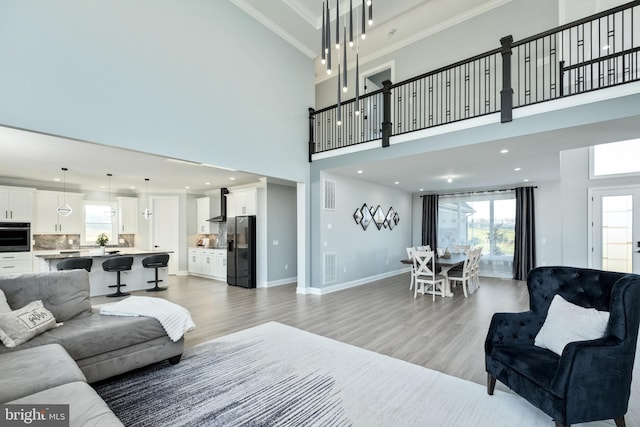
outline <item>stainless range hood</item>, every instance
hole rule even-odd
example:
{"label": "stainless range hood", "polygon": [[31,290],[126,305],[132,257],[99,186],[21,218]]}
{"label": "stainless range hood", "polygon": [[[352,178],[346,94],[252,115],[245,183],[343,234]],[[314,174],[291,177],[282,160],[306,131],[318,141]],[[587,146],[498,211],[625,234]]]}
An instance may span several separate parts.
{"label": "stainless range hood", "polygon": [[230,193],[227,188],[220,188],[220,215],[211,218],[206,221],[213,222],[226,222],[227,206],[227,199],[226,195]]}

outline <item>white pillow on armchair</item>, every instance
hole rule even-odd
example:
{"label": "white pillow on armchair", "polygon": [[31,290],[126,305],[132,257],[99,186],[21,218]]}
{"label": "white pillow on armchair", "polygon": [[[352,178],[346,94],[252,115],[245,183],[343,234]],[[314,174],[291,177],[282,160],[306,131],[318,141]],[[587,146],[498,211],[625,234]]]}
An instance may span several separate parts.
{"label": "white pillow on armchair", "polygon": [[539,347],[547,349],[561,356],[564,347],[570,342],[590,340],[601,338],[605,334],[609,318],[610,313],[605,311],[599,311],[593,308],[586,308],[570,303],[560,296],[556,294],[553,299],[548,311],[544,324],[538,333],[535,338],[534,344]]}

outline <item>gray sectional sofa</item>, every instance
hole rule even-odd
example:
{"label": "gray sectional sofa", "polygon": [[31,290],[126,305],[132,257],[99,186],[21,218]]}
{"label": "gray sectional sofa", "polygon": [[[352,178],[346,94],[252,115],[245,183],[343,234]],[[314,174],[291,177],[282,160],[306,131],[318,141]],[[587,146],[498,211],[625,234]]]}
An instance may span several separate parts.
{"label": "gray sectional sofa", "polygon": [[0,277],[0,287],[10,308],[14,311],[40,299],[44,306],[62,325],[46,331],[13,348],[0,344],[0,376],[2,383],[0,390],[0,403],[36,403],[47,404],[64,403],[71,404],[71,425],[120,425],[118,420],[88,384],[156,362],[167,360],[174,364],[179,362],[184,346],[184,339],[172,342],[157,319],[146,317],[122,317],[101,315],[98,310],[92,309],[89,297],[89,275],[84,269]]}

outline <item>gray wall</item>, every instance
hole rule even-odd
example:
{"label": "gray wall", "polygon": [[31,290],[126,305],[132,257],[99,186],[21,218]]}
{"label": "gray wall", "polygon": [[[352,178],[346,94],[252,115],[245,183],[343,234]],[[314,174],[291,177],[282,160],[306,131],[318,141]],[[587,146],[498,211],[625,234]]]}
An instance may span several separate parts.
{"label": "gray wall", "polygon": [[[314,183],[314,187],[324,178],[336,181],[336,211],[323,210],[321,204],[322,192],[313,192],[312,211],[320,214],[313,220],[312,245],[316,254],[312,261],[312,286],[317,288],[330,287],[346,283],[353,282],[399,270],[403,267],[399,261],[407,255],[405,249],[411,240],[412,207],[411,194],[391,188],[376,185],[330,173],[321,173],[319,181]],[[392,230],[383,228],[379,231],[372,222],[366,230],[356,224],[352,216],[355,210],[365,203],[369,205],[380,205],[386,212],[391,206],[399,213],[400,221],[397,227]],[[337,255],[337,282],[323,286],[322,255],[334,251]]]}
{"label": "gray wall", "polygon": [[81,0],[61,0],[53,2],[28,2],[9,0],[0,2],[0,59],[0,124],[212,164],[303,182],[307,172],[307,109],[314,102],[312,61],[230,2],[202,0],[181,1],[155,0],[92,2]]}
{"label": "gray wall", "polygon": [[[267,249],[268,263],[267,284],[282,284],[282,280],[290,279],[297,280],[297,247],[296,206],[297,200],[296,187],[267,183]],[[278,244],[274,245],[275,240]]]}
{"label": "gray wall", "polygon": [[[516,41],[558,26],[558,0],[513,0],[508,3],[416,42],[388,55],[360,64],[360,72],[365,75],[368,71],[393,60],[395,69],[395,83],[485,52],[500,47],[500,38],[511,34]],[[336,104],[337,75],[316,85],[316,109]],[[354,98],[355,84],[351,86],[343,100]],[[526,19],[514,19],[514,17],[526,17]],[[396,37],[402,35],[399,30]],[[353,74],[355,70],[348,69]],[[366,56],[360,59],[366,60]]]}

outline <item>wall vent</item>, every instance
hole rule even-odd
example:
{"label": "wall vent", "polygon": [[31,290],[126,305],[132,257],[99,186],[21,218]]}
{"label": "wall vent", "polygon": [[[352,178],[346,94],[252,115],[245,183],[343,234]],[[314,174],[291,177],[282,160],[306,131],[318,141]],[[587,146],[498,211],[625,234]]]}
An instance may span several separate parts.
{"label": "wall vent", "polygon": [[333,283],[337,281],[337,267],[336,263],[337,253],[325,253],[323,257],[323,270],[324,274],[323,283],[328,284]]}
{"label": "wall vent", "polygon": [[323,202],[324,200],[323,206],[324,210],[336,210],[336,181],[324,179],[323,192]]}

